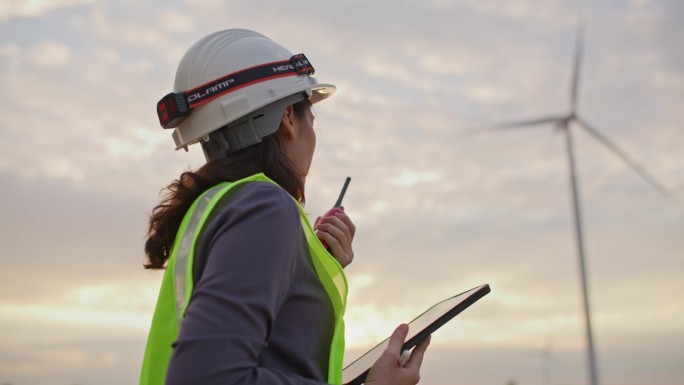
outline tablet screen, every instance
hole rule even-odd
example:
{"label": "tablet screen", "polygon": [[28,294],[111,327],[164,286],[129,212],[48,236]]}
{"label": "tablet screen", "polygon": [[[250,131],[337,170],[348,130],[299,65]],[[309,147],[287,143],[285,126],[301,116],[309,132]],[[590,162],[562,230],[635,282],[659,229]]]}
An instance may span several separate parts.
{"label": "tablet screen", "polygon": [[[411,349],[421,341],[455,316],[485,295],[490,292],[489,285],[485,284],[472,289],[440,302],[431,307],[408,324],[409,330],[403,350]],[[389,337],[343,369],[343,384],[352,384],[354,385],[363,383],[369,369],[381,355],[388,345]]]}

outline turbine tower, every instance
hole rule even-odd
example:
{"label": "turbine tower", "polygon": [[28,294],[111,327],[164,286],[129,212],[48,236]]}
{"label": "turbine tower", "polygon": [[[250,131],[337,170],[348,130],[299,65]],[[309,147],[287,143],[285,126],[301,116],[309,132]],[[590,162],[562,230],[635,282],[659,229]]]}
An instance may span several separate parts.
{"label": "turbine tower", "polygon": [[551,124],[565,134],[569,169],[569,173],[572,197],[572,203],[580,273],[585,326],[588,369],[591,385],[599,385],[599,379],[591,323],[589,293],[583,235],[583,230],[576,170],[573,139],[570,128],[571,122],[582,128],[616,155],[643,178],[664,197],[670,198],[668,192],[647,171],[632,160],[629,156],[610,140],[577,114],[577,107],[579,78],[583,48],[583,27],[581,23],[578,25],[570,93],[570,110],[568,114],[563,116],[552,116],[506,123],[491,127],[497,129],[507,129],[546,125]]}

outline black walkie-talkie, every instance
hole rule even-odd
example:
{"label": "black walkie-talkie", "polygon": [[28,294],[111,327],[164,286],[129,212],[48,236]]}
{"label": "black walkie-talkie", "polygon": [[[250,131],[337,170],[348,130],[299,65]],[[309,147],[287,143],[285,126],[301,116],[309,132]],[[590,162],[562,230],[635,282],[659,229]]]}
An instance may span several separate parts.
{"label": "black walkie-talkie", "polygon": [[[332,216],[340,212],[344,212],[342,205],[342,201],[346,193],[346,191],[351,180],[351,178],[347,177],[344,184],[339,196],[332,209],[329,210],[323,217],[323,218],[327,217]],[[323,247],[324,246],[328,252],[332,254],[330,247],[322,240]]]}
{"label": "black walkie-talkie", "polygon": [[342,201],[346,193],[346,191],[351,180],[351,178],[347,177],[344,184],[339,196],[333,208],[341,208]]}

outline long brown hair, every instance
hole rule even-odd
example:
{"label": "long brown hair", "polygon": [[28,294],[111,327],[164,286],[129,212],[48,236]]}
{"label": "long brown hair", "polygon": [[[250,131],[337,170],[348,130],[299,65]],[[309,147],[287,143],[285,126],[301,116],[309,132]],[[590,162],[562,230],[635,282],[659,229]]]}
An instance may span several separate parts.
{"label": "long brown hair", "polygon": [[[211,160],[196,171],[186,171],[164,189],[166,193],[159,204],[151,211],[147,239],[145,245],[146,262],[143,266],[148,269],[163,269],[171,253],[176,234],[187,211],[195,200],[204,192],[217,184],[227,181],[235,181],[261,172],[274,181],[301,203],[305,202],[303,177],[281,149],[281,137],[276,133],[263,138],[260,143],[229,155],[224,158]],[[303,114],[303,106],[296,102],[294,112],[300,118]]]}

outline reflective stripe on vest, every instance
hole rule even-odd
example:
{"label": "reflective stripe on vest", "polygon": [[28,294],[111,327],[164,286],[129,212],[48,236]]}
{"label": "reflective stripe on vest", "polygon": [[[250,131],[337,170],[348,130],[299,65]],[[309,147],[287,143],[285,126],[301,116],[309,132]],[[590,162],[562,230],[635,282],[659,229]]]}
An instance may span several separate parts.
{"label": "reflective stripe on vest", "polygon": [[[205,218],[203,214],[208,213],[211,209],[207,210],[211,204],[212,210],[217,202],[213,200],[226,186],[222,184],[210,189],[200,196],[196,203],[196,207],[188,212],[190,218],[181,238],[181,242],[176,253],[174,275],[174,286],[177,323],[180,325],[182,319],[193,288],[192,283],[192,273],[193,269],[187,264],[194,254],[190,251],[195,249],[195,242],[200,231]],[[191,283],[190,290],[186,290],[186,281]]]}
{"label": "reflective stripe on vest", "polygon": [[[232,183],[224,182],[206,191],[195,201],[184,217],[175,239],[173,249],[163,279],[147,343],[141,374],[140,385],[163,385],[172,351],[171,345],[177,338],[179,327],[194,287],[193,276],[194,252],[202,230],[214,208],[234,188],[252,181],[274,182],[261,173]],[[301,206],[297,203],[303,230],[305,234],[315,270],[331,301],[335,315],[335,322],[333,338],[331,342],[328,371],[328,383],[341,385],[344,348],[344,324],[343,319],[347,293],[347,283],[342,267],[325,249],[316,236]]]}

